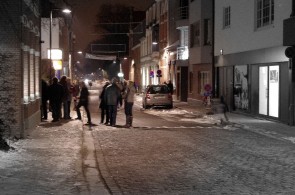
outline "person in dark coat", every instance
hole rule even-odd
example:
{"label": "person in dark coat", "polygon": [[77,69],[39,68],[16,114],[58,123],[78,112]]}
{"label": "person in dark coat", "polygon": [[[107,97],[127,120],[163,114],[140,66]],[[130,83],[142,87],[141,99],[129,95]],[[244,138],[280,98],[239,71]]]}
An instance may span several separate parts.
{"label": "person in dark coat", "polygon": [[64,76],[62,76],[59,83],[63,86],[64,94],[63,99],[62,97],[63,111],[63,119],[70,119],[69,112],[68,104],[68,100],[70,95],[70,92],[68,88],[67,78],[64,74]]}
{"label": "person in dark coat", "polygon": [[174,88],[172,83],[170,79],[167,85],[171,94],[173,94]]}
{"label": "person in dark coat", "polygon": [[58,83],[58,80],[55,76],[52,80],[52,84],[49,87],[49,98],[52,111],[52,115],[53,121],[51,122],[56,122],[60,119],[61,115],[61,109],[62,99],[64,96],[64,91],[63,86]]}
{"label": "person in dark coat", "polygon": [[81,89],[80,94],[79,98],[78,96],[79,101],[76,107],[77,114],[77,118],[76,119],[80,120],[82,119],[80,109],[81,106],[83,106],[86,112],[87,116],[88,119],[87,124],[91,124],[91,119],[90,112],[88,108],[88,104],[89,102],[88,97],[89,99],[89,93],[88,89],[83,81],[82,83],[81,81],[80,85]]}
{"label": "person in dark coat", "polygon": [[41,110],[42,112],[42,118],[43,120],[47,120],[48,116],[47,107],[47,102],[49,99],[49,87],[46,81],[42,79],[41,84],[42,82],[42,97],[41,95],[42,101],[42,106],[41,104],[42,110]]}
{"label": "person in dark coat", "polygon": [[107,124],[109,123],[109,119],[108,106],[106,104],[104,97],[105,92],[106,88],[110,83],[108,82],[106,82],[102,89],[102,91],[99,98],[100,98],[100,103],[99,107],[101,110],[101,123],[100,121],[101,125],[104,121],[105,115],[106,117],[106,122],[103,124]]}
{"label": "person in dark coat", "polygon": [[106,104],[107,103],[110,120],[110,125],[115,127],[116,123],[117,110],[120,94],[121,96],[121,89],[120,89],[118,84],[116,83],[118,82],[116,78],[113,78],[112,80],[112,84],[111,84],[106,88],[104,96],[105,100]]}

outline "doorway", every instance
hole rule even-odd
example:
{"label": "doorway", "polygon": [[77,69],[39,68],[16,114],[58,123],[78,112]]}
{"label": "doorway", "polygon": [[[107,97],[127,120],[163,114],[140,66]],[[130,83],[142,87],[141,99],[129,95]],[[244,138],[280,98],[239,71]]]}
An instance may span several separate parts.
{"label": "doorway", "polygon": [[275,65],[273,66],[260,66],[259,69],[259,114],[278,118],[279,116],[279,65]]}

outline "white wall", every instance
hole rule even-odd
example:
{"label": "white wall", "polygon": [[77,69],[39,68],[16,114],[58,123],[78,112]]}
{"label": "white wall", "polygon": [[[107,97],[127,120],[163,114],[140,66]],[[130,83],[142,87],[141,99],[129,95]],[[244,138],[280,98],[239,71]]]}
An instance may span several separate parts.
{"label": "white wall", "polygon": [[[255,0],[216,0],[215,3],[215,44],[214,55],[216,56],[220,54],[220,49],[223,49],[223,55],[234,53],[242,52],[252,50],[274,47],[281,46],[283,45],[283,20],[289,17],[291,13],[291,8],[292,0],[274,0],[275,5],[274,16],[274,24],[263,29],[255,30]],[[229,29],[223,29],[223,8],[230,6],[231,8],[231,24]]]}
{"label": "white wall", "polygon": [[[200,46],[195,46],[191,48],[189,48],[189,62],[190,64],[211,63],[212,59],[211,54],[211,46],[205,46],[203,45],[204,33],[204,19],[212,19],[212,5],[211,1],[205,0],[195,0],[192,2],[190,2],[189,11],[189,23],[190,25],[198,21],[200,21],[200,42],[201,40]],[[190,34],[190,30],[189,29],[189,34]]]}
{"label": "white wall", "polygon": [[[48,54],[47,52],[50,47],[49,40],[49,29],[50,19],[48,18],[42,18],[41,21],[41,39],[43,42],[41,45],[41,59],[48,59]],[[52,27],[52,48],[54,49],[59,48],[59,35],[60,31],[59,24],[59,19],[57,18],[53,18]]]}

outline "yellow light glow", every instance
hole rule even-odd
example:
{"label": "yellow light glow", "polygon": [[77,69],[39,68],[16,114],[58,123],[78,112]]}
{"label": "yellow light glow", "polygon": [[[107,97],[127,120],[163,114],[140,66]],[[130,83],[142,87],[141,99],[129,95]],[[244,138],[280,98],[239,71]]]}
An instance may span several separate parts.
{"label": "yellow light glow", "polygon": [[57,70],[61,70],[62,68],[62,61],[60,60],[54,60],[52,61],[54,69]]}

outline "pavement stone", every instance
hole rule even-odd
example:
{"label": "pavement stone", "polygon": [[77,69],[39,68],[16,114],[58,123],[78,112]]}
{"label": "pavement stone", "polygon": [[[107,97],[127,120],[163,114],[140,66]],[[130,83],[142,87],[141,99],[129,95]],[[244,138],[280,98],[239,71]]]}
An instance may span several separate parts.
{"label": "pavement stone", "polygon": [[[184,189],[189,194],[195,194],[200,189],[199,194],[254,194],[248,186],[260,186],[261,194],[270,193],[276,188],[283,189],[279,194],[294,194],[295,177],[293,173],[295,161],[293,147],[288,144],[295,144],[295,128],[281,123],[235,113],[228,113],[230,125],[237,128],[230,130],[239,135],[233,139],[231,132],[224,129],[219,136],[209,127],[204,130],[194,131],[193,128],[183,127],[192,135],[195,142],[200,143],[199,148],[195,148],[187,141],[188,137],[172,131],[163,133],[165,128],[159,129],[152,138],[148,133],[148,129],[119,129],[102,125],[98,125],[90,127],[83,125],[83,121],[71,120],[67,121],[63,120],[57,123],[42,122],[26,139],[9,143],[17,150],[6,152],[0,152],[0,184],[1,194],[7,195],[30,194],[107,194],[121,194],[128,192],[138,192],[138,194],[182,194]],[[197,116],[202,116],[211,111],[200,104],[191,104],[175,101],[175,109],[184,109],[190,111]],[[230,148],[242,148],[244,152],[237,155]],[[182,160],[182,150],[191,151],[186,157],[187,161]],[[263,139],[265,135],[274,140],[271,145]],[[176,161],[174,165],[166,166],[167,161]],[[191,183],[191,178],[196,178],[197,186]],[[217,135],[218,139],[213,142],[209,138]],[[272,188],[266,190],[263,186],[272,184]],[[224,186],[236,186],[232,189],[225,189]],[[195,159],[198,163],[191,163],[189,159]],[[243,133],[244,129],[253,133],[249,134]],[[98,113],[93,113],[94,118],[98,118]],[[160,177],[153,177],[156,171]],[[235,167],[245,167],[244,171]],[[165,142],[165,149],[160,143]],[[163,151],[169,155],[162,156]],[[153,143],[146,146],[147,141]],[[173,147],[177,142],[178,148]],[[175,177],[180,174],[183,178]],[[181,166],[185,169],[177,170]],[[256,151],[258,145],[260,152]],[[221,162],[217,167],[216,162]],[[141,178],[144,174],[147,178]],[[221,152],[226,149],[227,153]],[[120,148],[124,144],[124,149]],[[281,166],[277,166],[278,161]],[[214,175],[213,179],[210,175]]]}

